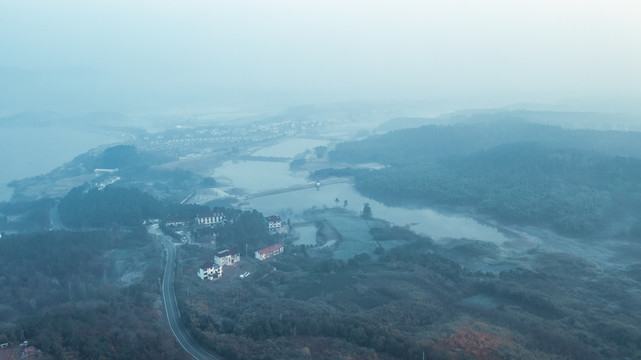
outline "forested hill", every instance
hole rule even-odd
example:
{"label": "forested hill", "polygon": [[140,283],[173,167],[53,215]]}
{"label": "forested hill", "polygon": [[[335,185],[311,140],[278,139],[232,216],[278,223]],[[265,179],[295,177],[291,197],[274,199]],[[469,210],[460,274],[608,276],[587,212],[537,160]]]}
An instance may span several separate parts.
{"label": "forested hill", "polygon": [[161,218],[165,213],[163,204],[151,196],[134,188],[125,188],[113,186],[107,186],[104,190],[92,189],[87,190],[83,187],[74,188],[60,201],[59,208],[60,216],[65,225],[73,227],[103,227],[115,224],[130,226],[138,226],[142,224],[143,220],[151,218]]}
{"label": "forested hill", "polygon": [[431,126],[372,137],[363,141],[340,144],[330,156],[337,161],[356,163],[365,162],[380,162],[388,167],[375,171],[354,170],[357,189],[367,195],[389,203],[471,207],[477,211],[505,221],[551,227],[561,232],[581,236],[594,236],[608,231],[610,235],[625,236],[636,236],[640,234],[641,184],[641,157],[612,155],[629,146],[628,154],[641,153],[641,134],[630,133],[566,130],[554,127],[528,124],[494,124],[443,127]]}
{"label": "forested hill", "polygon": [[624,129],[630,129],[639,130],[639,116],[620,113],[605,113],[580,111],[520,110],[492,109],[482,110],[461,110],[431,118],[423,117],[405,117],[393,118],[382,124],[375,130],[379,132],[385,132],[402,129],[415,128],[432,124],[463,124],[486,123],[498,121],[525,122],[529,123],[553,125],[573,129],[617,130]]}
{"label": "forested hill", "polygon": [[422,161],[427,158],[469,154],[503,144],[515,142],[534,141],[552,146],[595,151],[610,155],[641,157],[641,133],[631,132],[584,130],[571,130],[558,127],[515,121],[503,120],[489,123],[461,124],[447,126],[429,125],[418,128],[399,130],[382,135],[372,136],[364,140],[339,144],[334,151],[330,153],[330,159],[337,162],[357,163],[376,162],[388,165],[393,163]]}

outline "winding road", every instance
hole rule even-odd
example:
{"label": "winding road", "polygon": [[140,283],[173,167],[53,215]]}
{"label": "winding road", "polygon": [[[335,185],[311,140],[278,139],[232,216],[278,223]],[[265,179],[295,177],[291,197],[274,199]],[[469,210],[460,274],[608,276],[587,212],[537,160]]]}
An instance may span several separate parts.
{"label": "winding road", "polygon": [[175,264],[176,258],[176,249],[169,236],[162,233],[157,224],[149,226],[148,231],[156,235],[163,242],[167,256],[161,291],[169,325],[176,339],[180,344],[194,359],[215,360],[222,360],[222,359],[207,352],[194,340],[184,326],[181,320],[174,289]]}

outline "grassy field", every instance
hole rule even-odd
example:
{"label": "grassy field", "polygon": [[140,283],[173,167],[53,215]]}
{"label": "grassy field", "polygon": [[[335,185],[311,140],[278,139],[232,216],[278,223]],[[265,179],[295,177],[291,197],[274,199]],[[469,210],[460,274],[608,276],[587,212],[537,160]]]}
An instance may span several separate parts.
{"label": "grassy field", "polygon": [[371,219],[367,220],[355,213],[341,208],[330,208],[320,210],[310,211],[305,214],[308,221],[317,222],[326,221],[337,231],[340,236],[340,240],[332,247],[330,252],[332,258],[345,261],[357,255],[365,253],[375,257],[375,249],[380,246],[388,249],[405,244],[406,242],[402,240],[392,239],[387,239],[383,242],[375,240],[371,233],[371,228],[385,228],[390,226],[386,222],[376,219]]}

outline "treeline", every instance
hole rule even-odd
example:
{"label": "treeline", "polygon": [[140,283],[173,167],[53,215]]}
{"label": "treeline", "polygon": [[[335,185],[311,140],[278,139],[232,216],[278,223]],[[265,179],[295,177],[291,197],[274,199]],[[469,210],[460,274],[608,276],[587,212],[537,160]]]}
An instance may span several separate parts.
{"label": "treeline", "polygon": [[365,172],[366,171],[361,169],[345,168],[341,168],[337,169],[333,168],[327,169],[321,169],[313,172],[309,177],[313,180],[321,180],[332,177],[351,177],[357,174]]}
{"label": "treeline", "polygon": [[146,167],[168,161],[170,159],[159,153],[144,151],[140,151],[135,145],[117,145],[108,148],[97,154],[87,154],[79,156],[78,160],[82,162],[85,166],[91,169],[98,168],[115,169],[124,170],[139,167]]}
{"label": "treeline", "polygon": [[[376,358],[384,356],[394,359],[419,359],[424,355],[429,359],[454,359],[448,352],[431,346],[426,346],[398,333],[395,329],[384,326],[375,326],[348,316],[309,316],[298,318],[292,318],[284,321],[276,317],[261,317],[256,319],[245,328],[238,327],[229,322],[224,322],[220,324],[212,323],[207,323],[207,330],[213,330],[221,334],[230,335],[236,338],[248,338],[258,342],[277,341],[286,337],[295,336],[336,339],[355,347],[366,354],[366,358]],[[233,344],[228,342],[225,337],[205,335],[202,328],[195,328],[191,322],[190,331],[202,344],[228,359],[252,359],[254,355],[239,351]],[[281,353],[294,356],[295,352],[284,348]],[[340,354],[340,349],[333,349]],[[269,359],[278,357],[265,357]]]}
{"label": "treeline", "polygon": [[145,219],[154,218],[160,218],[167,213],[162,203],[151,196],[137,189],[112,186],[108,186],[102,190],[94,189],[88,190],[84,187],[77,187],[71,190],[60,202],[58,207],[60,216],[65,225],[73,227],[104,227],[116,224],[128,226],[139,226]]}
{"label": "treeline", "polygon": [[[78,187],[71,190],[60,202],[58,206],[61,219],[66,226],[77,228],[104,228],[116,225],[129,226],[141,226],[146,219],[158,219],[165,220],[171,218],[194,220],[198,213],[204,213],[212,211],[209,207],[200,205],[186,205],[157,200],[152,196],[134,188],[126,188],[111,185],[101,190]],[[197,241],[209,241],[215,237],[218,247],[248,246],[252,251],[272,244],[273,236],[269,234],[263,214],[255,210],[249,211],[220,207],[215,207],[212,212],[224,214],[226,220],[223,225],[214,227],[204,227],[196,229],[193,235]],[[164,232],[172,234],[173,230],[163,227]]]}
{"label": "treeline", "polygon": [[530,123],[509,117],[476,115],[469,118],[468,123],[446,126],[430,125],[412,129],[397,130],[383,135],[371,136],[361,141],[346,142],[337,145],[329,155],[330,160],[336,162],[359,163],[377,162],[386,165],[417,162],[436,158],[467,155],[504,144],[529,141],[541,143],[551,147],[561,147],[600,152],[607,155],[641,157],[641,133],[629,132],[563,129],[559,127]]}
{"label": "treeline", "polygon": [[638,196],[641,192],[641,159],[610,157],[567,149],[553,149],[532,142],[506,145],[459,159],[430,164],[392,167],[356,175],[356,187],[364,193],[391,202],[401,203],[411,201],[427,205],[473,206],[481,212],[509,221],[543,224],[551,224],[559,231],[575,234],[585,234],[593,231],[621,213],[636,214],[639,205]]}
{"label": "treeline", "polygon": [[158,168],[153,166],[172,160],[157,152],[142,151],[131,145],[118,145],[105,149],[102,153],[88,157],[83,161],[83,166],[91,168],[118,168],[116,175],[120,177],[119,183],[129,187],[136,187],[143,191],[156,194],[160,197],[182,199],[187,195],[185,193],[198,188],[216,186],[215,180],[211,178],[204,178],[190,171],[177,168],[173,169]]}

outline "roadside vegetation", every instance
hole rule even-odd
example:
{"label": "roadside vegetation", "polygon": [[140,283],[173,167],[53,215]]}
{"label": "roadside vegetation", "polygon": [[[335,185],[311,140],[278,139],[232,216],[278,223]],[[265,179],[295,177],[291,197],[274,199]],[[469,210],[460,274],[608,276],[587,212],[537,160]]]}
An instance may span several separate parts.
{"label": "roadside vegetation", "polygon": [[176,359],[187,358],[175,341],[166,324],[158,287],[161,249],[151,240],[143,227],[127,230],[112,231],[66,232],[62,231],[2,237],[0,256],[0,322],[0,339],[13,343],[26,339],[44,353],[45,358],[60,359],[126,359],[137,358]]}

